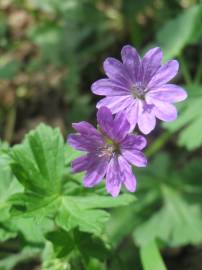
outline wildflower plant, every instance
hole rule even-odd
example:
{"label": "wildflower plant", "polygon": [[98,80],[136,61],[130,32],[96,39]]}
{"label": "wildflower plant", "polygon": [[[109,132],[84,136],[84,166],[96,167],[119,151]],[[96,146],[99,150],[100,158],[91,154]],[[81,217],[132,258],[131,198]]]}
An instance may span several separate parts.
{"label": "wildflower plant", "polygon": [[[0,133],[1,137],[0,144],[0,270],[191,270],[202,270],[202,265],[202,87],[202,1],[174,0],[139,1],[131,0],[108,1],[76,0],[0,0]],[[34,125],[44,119],[48,124]],[[57,125],[62,128],[52,128]]]}
{"label": "wildflower plant", "polygon": [[[186,99],[187,95],[184,89],[174,84],[167,83],[177,74],[179,65],[175,59],[162,64],[162,52],[160,48],[151,49],[141,58],[133,47],[127,45],[121,50],[122,62],[109,57],[104,63],[104,69],[108,78],[99,80],[92,85],[92,92],[106,97],[97,103],[97,127],[85,121],[71,124],[77,132],[69,135],[66,143],[58,129],[54,129],[42,124],[28,133],[22,143],[13,147],[4,144],[0,144],[0,172],[2,181],[0,191],[0,241],[15,239],[19,235],[17,244],[26,245],[13,259],[11,267],[6,259],[0,263],[0,269],[10,270],[18,264],[22,258],[40,258],[42,270],[97,269],[107,270],[103,262],[112,257],[117,259],[115,247],[119,240],[116,236],[117,223],[123,237],[131,230],[131,225],[137,229],[132,236],[138,244],[147,248],[141,248],[141,256],[144,266],[148,253],[153,252],[152,260],[156,260],[160,270],[165,269],[155,241],[158,237],[165,241],[169,241],[169,235],[178,235],[177,244],[181,241],[180,229],[182,224],[175,220],[175,225],[178,229],[177,234],[173,225],[169,227],[169,233],[165,235],[157,229],[158,225],[155,217],[150,217],[145,223],[132,215],[138,213],[147,208],[149,204],[154,204],[157,209],[166,196],[166,205],[161,208],[157,215],[165,219],[167,223],[161,225],[166,229],[170,219],[174,219],[176,213],[170,210],[172,205],[168,198],[171,193],[173,199],[186,216],[186,200],[167,188],[149,182],[149,188],[158,186],[158,191],[152,191],[152,196],[145,199],[136,207],[136,196],[126,191],[133,192],[138,191],[144,197],[145,193],[145,186],[140,184],[147,178],[147,172],[165,178],[158,166],[159,162],[147,168],[147,159],[143,152],[148,143],[144,135],[150,133],[155,127],[157,118],[166,122],[175,120],[178,113],[172,104]],[[191,206],[189,210],[197,220],[197,229],[201,226],[198,208],[193,210]],[[113,217],[111,222],[113,229],[105,226],[112,213]],[[108,211],[109,208],[116,208],[121,206],[125,207],[117,210]],[[189,222],[184,222],[185,229],[189,228]],[[200,237],[197,232],[194,239],[198,241]],[[156,192],[163,189],[162,197]],[[122,269],[120,267],[115,266],[111,269]],[[151,226],[156,226],[150,234]],[[189,234],[185,241],[190,242]],[[133,224],[135,218],[137,224]]]}

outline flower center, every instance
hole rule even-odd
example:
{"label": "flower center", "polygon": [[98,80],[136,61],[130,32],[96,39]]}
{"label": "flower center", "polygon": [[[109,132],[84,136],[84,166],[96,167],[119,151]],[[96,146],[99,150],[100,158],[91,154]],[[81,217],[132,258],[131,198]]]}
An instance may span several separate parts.
{"label": "flower center", "polygon": [[137,83],[134,85],[132,85],[130,89],[132,94],[134,98],[140,99],[144,99],[145,91],[145,87],[141,84],[143,83]]}
{"label": "flower center", "polygon": [[99,157],[106,156],[111,157],[113,154],[114,150],[112,145],[106,145],[102,148],[101,149],[99,155]]}
{"label": "flower center", "polygon": [[118,144],[109,139],[104,140],[106,141],[106,144],[100,149],[99,153],[99,157],[106,156],[110,157],[112,156],[120,153],[119,146]]}

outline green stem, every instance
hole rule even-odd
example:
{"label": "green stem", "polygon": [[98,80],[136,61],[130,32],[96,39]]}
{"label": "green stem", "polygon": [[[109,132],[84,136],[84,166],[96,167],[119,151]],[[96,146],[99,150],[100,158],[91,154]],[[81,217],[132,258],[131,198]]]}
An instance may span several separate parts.
{"label": "green stem", "polygon": [[173,134],[168,131],[166,132],[164,132],[157,140],[152,143],[150,147],[146,150],[146,156],[149,157],[150,157],[157,152],[165,145],[172,135]]}

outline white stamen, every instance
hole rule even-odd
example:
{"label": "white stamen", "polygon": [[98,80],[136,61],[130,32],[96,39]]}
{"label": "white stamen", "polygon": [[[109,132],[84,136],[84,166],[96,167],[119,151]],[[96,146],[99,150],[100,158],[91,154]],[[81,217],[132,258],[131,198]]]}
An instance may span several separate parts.
{"label": "white stamen", "polygon": [[105,156],[109,156],[109,157],[113,155],[114,149],[112,145],[106,145],[100,150],[102,151],[100,151],[98,156],[100,157]]}

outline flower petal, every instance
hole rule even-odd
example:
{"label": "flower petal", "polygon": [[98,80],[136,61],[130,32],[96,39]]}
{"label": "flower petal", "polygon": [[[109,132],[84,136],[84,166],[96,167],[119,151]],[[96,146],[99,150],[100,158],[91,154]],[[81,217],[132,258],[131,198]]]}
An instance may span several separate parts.
{"label": "flower petal", "polygon": [[114,197],[118,196],[119,193],[121,188],[121,173],[117,157],[114,157],[113,159],[112,157],[107,167],[106,178],[106,186],[107,192],[111,194]]}
{"label": "flower petal", "polygon": [[155,100],[155,105],[154,112],[157,118],[161,119],[160,120],[168,122],[173,121],[177,118],[177,111],[175,107],[171,104],[166,102],[158,101],[160,100]]}
{"label": "flower petal", "polygon": [[162,50],[158,47],[157,47],[149,50],[144,56],[142,61],[143,71],[143,76],[142,81],[143,79],[144,84],[147,84],[155,73],[160,68],[163,55],[163,54]]}
{"label": "flower petal", "polygon": [[159,67],[161,64],[162,59],[163,57],[163,53],[160,47],[154,47],[156,48],[152,48],[146,52],[142,60],[143,64],[144,65],[148,65],[155,66]]}
{"label": "flower petal", "polygon": [[98,148],[103,145],[103,141],[96,138],[96,139],[91,136],[86,136],[75,134],[70,134],[68,137],[68,143],[74,148],[81,151],[85,151],[90,152],[94,151]]}
{"label": "flower petal", "polygon": [[113,124],[113,139],[118,142],[121,142],[127,135],[129,131],[130,127],[130,125],[128,121],[125,113],[124,112],[121,112],[117,113],[114,119]]}
{"label": "flower petal", "polygon": [[100,140],[102,141],[102,137],[101,135],[95,127],[89,123],[85,121],[82,121],[78,123],[73,123],[72,125],[75,130],[81,134],[85,136],[91,137],[91,139]]}
{"label": "flower petal", "polygon": [[100,79],[92,84],[91,89],[91,90],[94,94],[106,96],[122,96],[130,94],[129,88],[124,87],[124,86],[119,83],[109,79]]}
{"label": "flower petal", "polygon": [[133,82],[135,82],[138,78],[140,72],[141,60],[141,59],[135,48],[129,45],[127,45],[123,47],[121,51],[122,60],[124,65],[127,69]]}
{"label": "flower petal", "polygon": [[88,155],[84,155],[86,156],[82,156],[75,159],[72,163],[72,168],[74,173],[79,172],[86,171],[92,162],[92,157]]}
{"label": "flower petal", "polygon": [[97,115],[97,121],[103,133],[109,137],[110,138],[114,137],[113,136],[113,117],[111,111],[106,107],[102,107],[98,110]]}
{"label": "flower petal", "polygon": [[126,96],[118,96],[108,97],[104,98],[98,102],[96,107],[99,109],[99,108],[105,106],[103,107],[108,107],[111,111],[112,113],[116,113],[123,110],[129,106],[133,101],[132,96],[128,95]]}
{"label": "flower petal", "polygon": [[129,134],[122,142],[120,146],[121,146],[121,149],[128,150],[141,150],[145,148],[147,144],[147,142],[145,138],[146,137],[140,136],[142,135],[137,135]]}
{"label": "flower petal", "polygon": [[174,60],[170,60],[165,64],[160,67],[157,71],[155,75],[153,76],[148,85],[148,88],[150,88],[162,85],[166,83],[172,79],[172,78],[176,76],[177,73],[179,68],[179,64],[178,61]]}
{"label": "flower petal", "polygon": [[132,82],[129,74],[127,71],[127,70],[121,62],[114,58],[110,57],[105,60],[103,65],[104,69],[105,72],[107,76],[111,79],[121,83],[121,84],[125,85],[126,88],[128,88],[131,82]]}
{"label": "flower petal", "polygon": [[125,109],[126,114],[130,124],[130,131],[132,132],[134,129],[138,121],[139,107],[139,101],[137,100],[133,100],[129,106]]}
{"label": "flower petal", "polygon": [[128,191],[133,192],[136,190],[136,180],[135,176],[132,171],[131,165],[121,156],[119,158],[119,165],[122,171],[122,178],[123,176],[122,182],[125,186]]}
{"label": "flower petal", "polygon": [[167,84],[160,86],[153,89],[148,92],[147,95],[148,95],[154,99],[157,99],[163,101],[170,102],[170,103],[183,101],[184,100],[187,98],[187,94],[185,90],[182,88],[174,84]]}
{"label": "flower petal", "polygon": [[153,107],[155,106],[148,104],[144,103],[146,102],[139,101],[139,109],[138,122],[138,126],[141,132],[145,134],[149,134],[154,128],[156,124],[156,121]]}
{"label": "flower petal", "polygon": [[147,165],[147,160],[145,156],[141,151],[135,150],[128,150],[122,149],[121,152],[124,158],[130,163],[138,167],[146,167]]}
{"label": "flower petal", "polygon": [[94,163],[90,165],[88,169],[85,177],[84,178],[84,186],[87,187],[92,187],[98,184],[104,177],[106,173],[108,161],[108,159],[104,157],[100,158],[96,158],[94,159]]}

